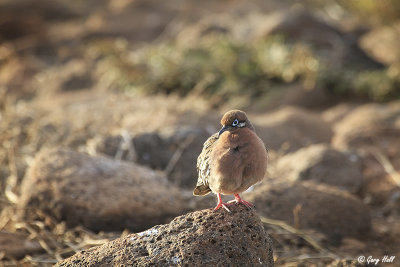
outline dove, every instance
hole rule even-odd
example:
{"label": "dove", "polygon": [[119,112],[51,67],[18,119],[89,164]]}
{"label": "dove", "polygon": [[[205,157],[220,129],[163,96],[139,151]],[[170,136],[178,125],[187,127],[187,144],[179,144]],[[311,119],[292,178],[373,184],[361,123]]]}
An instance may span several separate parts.
{"label": "dove", "polygon": [[[206,195],[211,192],[217,195],[218,201],[217,205],[214,209],[215,212],[222,207],[230,212],[228,205],[232,203],[242,204],[251,209],[254,205],[241,198],[239,194],[245,191],[251,186],[260,182],[266,175],[268,154],[264,143],[257,135],[253,126],[247,117],[245,112],[238,110],[232,110],[225,113],[221,119],[222,129],[207,139],[197,160],[198,182],[192,194],[196,196]],[[224,204],[220,195],[234,195],[234,200]]]}

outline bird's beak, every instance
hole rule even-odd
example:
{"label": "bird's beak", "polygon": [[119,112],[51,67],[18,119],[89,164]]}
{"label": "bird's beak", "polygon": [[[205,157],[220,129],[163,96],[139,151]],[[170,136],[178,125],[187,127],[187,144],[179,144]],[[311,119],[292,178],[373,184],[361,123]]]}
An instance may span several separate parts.
{"label": "bird's beak", "polygon": [[218,137],[224,132],[228,129],[227,128],[226,126],[223,126],[219,132],[218,135]]}

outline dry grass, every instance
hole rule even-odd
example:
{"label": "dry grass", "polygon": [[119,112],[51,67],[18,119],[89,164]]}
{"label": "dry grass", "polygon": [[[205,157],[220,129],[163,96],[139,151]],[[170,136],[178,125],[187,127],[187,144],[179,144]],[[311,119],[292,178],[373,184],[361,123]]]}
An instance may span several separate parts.
{"label": "dry grass", "polygon": [[28,236],[28,240],[38,242],[43,252],[32,255],[27,255],[21,259],[4,258],[4,253],[0,262],[0,266],[52,266],[57,262],[80,251],[96,246],[101,245],[121,236],[128,234],[128,231],[120,233],[103,232],[95,233],[81,226],[69,229],[62,223],[58,222],[43,214],[39,214],[39,220],[35,221],[21,221],[15,214],[15,206],[11,205],[3,209],[0,218],[0,229],[9,233],[24,234]]}

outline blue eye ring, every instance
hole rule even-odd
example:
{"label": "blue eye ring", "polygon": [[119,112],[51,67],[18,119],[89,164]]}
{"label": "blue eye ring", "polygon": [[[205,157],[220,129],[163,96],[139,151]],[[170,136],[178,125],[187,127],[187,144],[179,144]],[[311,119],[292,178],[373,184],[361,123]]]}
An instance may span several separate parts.
{"label": "blue eye ring", "polygon": [[238,119],[235,119],[232,124],[232,126],[236,127],[239,123]]}

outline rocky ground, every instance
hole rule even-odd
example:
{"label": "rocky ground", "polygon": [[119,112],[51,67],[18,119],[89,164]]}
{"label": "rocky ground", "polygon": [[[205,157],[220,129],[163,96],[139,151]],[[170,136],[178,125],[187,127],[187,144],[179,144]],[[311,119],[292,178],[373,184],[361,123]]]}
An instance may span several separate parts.
{"label": "rocky ground", "polygon": [[245,266],[250,265],[273,266],[274,261],[271,241],[266,234],[263,226],[257,214],[244,207],[233,207],[231,213],[216,213],[211,210],[202,210],[177,217],[167,225],[159,225],[142,232],[125,236],[101,246],[77,254],[57,264],[56,266],[107,266],[111,264],[118,266],[126,264],[134,266],[146,266],[150,265],[163,266],[177,265],[190,266]]}
{"label": "rocky ground", "polygon": [[[2,1],[0,11],[0,166],[0,259],[3,266],[100,266],[119,265],[242,266],[247,265],[276,266],[364,266],[356,261],[361,256],[381,259],[380,266],[400,265],[400,105],[399,58],[396,43],[399,38],[397,17],[384,24],[374,23],[363,25],[340,6],[320,7],[277,1],[254,1],[251,5],[236,1],[217,3],[207,0],[202,7],[194,1],[175,1],[168,3],[153,1],[27,1]],[[244,194],[245,199],[255,204],[255,211],[232,206],[232,213],[210,211],[216,201],[214,196],[194,197],[192,191],[197,179],[196,159],[207,137],[218,130],[220,115],[232,108],[244,109],[269,150],[268,173],[263,182]],[[392,263],[382,263],[383,256],[395,256]]]}

